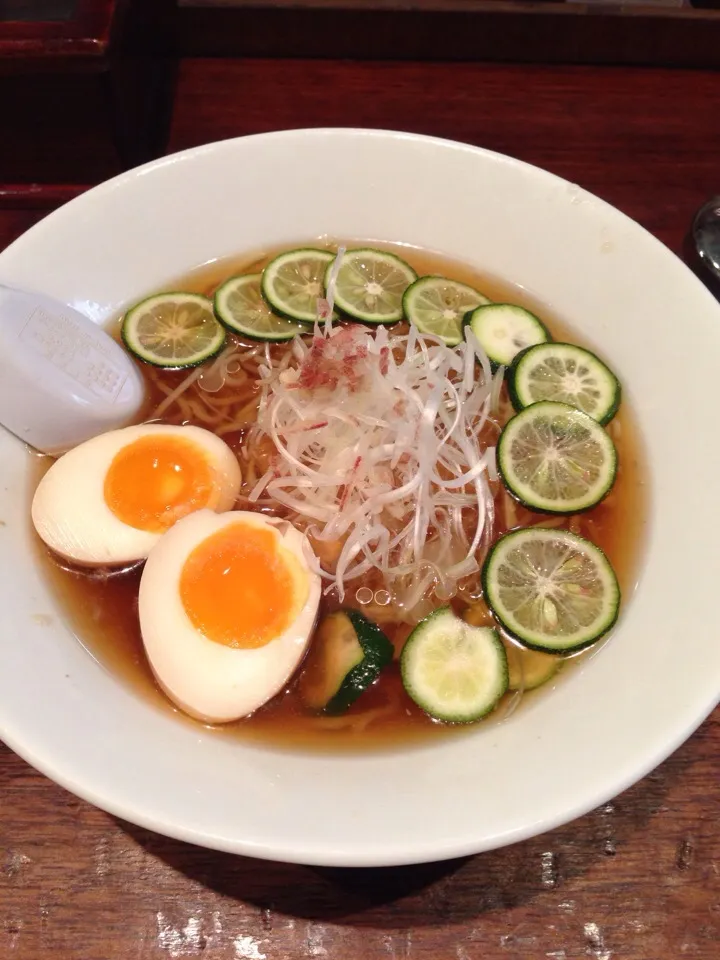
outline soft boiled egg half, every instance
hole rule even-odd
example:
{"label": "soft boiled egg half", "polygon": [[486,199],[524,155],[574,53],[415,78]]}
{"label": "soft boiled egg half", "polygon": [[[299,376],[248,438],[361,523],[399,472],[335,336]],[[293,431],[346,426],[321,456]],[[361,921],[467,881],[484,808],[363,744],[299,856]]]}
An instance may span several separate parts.
{"label": "soft boiled egg half", "polygon": [[111,431],[84,442],[56,460],[38,485],[32,504],[32,522],[43,541],[60,556],[81,565],[121,565],[144,559],[170,526],[194,511],[205,508],[220,512],[232,509],[241,485],[241,472],[235,455],[222,439],[200,427],[147,424]]}
{"label": "soft boiled egg half", "polygon": [[238,511],[219,515],[203,509],[179,521],[151,551],[142,574],[139,595],[140,628],[147,656],[159,685],[184,712],[207,722],[226,722],[249,715],[280,691],[298,667],[307,649],[316,618],[321,591],[320,577],[307,566],[311,549],[304,535],[287,522],[252,513]]}

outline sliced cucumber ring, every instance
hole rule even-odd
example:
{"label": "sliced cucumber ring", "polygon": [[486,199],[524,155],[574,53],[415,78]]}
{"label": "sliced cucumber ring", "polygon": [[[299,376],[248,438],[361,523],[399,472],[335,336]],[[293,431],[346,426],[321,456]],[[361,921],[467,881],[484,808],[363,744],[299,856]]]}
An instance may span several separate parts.
{"label": "sliced cucumber ring", "polygon": [[[336,306],[348,316],[362,322],[376,324],[393,323],[403,319],[403,295],[408,286],[415,281],[417,274],[405,261],[393,254],[372,248],[348,249],[343,256],[335,281],[334,298]],[[327,285],[331,267],[327,267],[325,279]]]}
{"label": "sliced cucumber ring", "polygon": [[327,267],[336,258],[333,253],[326,250],[310,248],[299,248],[281,254],[267,264],[262,273],[261,286],[262,295],[275,312],[289,319],[308,324],[314,324],[318,314],[317,305],[318,299],[324,298],[324,278]]}
{"label": "sliced cucumber ring", "polygon": [[217,289],[214,298],[214,308],[216,316],[224,326],[234,332],[253,340],[278,342],[289,340],[302,333],[307,333],[307,326],[296,321],[292,321],[273,313],[261,293],[261,274],[257,273],[230,278]]}
{"label": "sliced cucumber ring", "polygon": [[617,454],[613,441],[604,429],[588,415],[567,404],[550,401],[542,401],[525,408],[508,422],[500,435],[497,446],[497,460],[499,473],[509,492],[528,509],[552,514],[571,514],[589,509],[601,501],[612,488],[617,473]]}
{"label": "sliced cucumber ring", "polygon": [[394,649],[391,642],[379,627],[356,610],[344,609],[327,615],[319,625],[299,681],[299,690],[302,701],[311,709],[331,714],[339,714],[348,709],[377,679],[382,669],[393,660]]}
{"label": "sliced cucumber ring", "polygon": [[609,631],[617,619],[620,605],[620,590],[616,576],[605,554],[594,544],[565,530],[535,527],[510,532],[499,539],[488,554],[482,570],[482,580],[485,599],[497,619],[509,634],[531,649],[567,654],[589,646]]}
{"label": "sliced cucumber ring", "polygon": [[518,353],[529,346],[551,340],[549,332],[540,319],[524,308],[511,304],[492,303],[480,306],[465,316],[464,322],[473,332],[492,363],[497,366],[511,364]]}
{"label": "sliced cucumber ring", "polygon": [[138,303],[127,312],[122,322],[121,335],[126,348],[142,361],[154,366],[175,369],[197,365],[216,355],[224,346],[226,338],[225,330],[215,317],[212,302],[204,296],[181,292],[172,292],[154,295]]}
{"label": "sliced cucumber ring", "polygon": [[563,402],[578,408],[602,424],[608,423],[616,413],[621,400],[621,387],[615,375],[599,358],[589,351],[575,345],[564,343],[550,342],[529,347],[517,356],[508,374],[508,387],[511,400],[516,410],[520,410],[538,401],[547,400]]}
{"label": "sliced cucumber ring", "polygon": [[423,276],[408,287],[403,297],[403,308],[406,318],[423,333],[437,336],[450,346],[454,346],[461,342],[463,336],[462,327],[465,314],[480,305],[491,302],[485,296],[466,284],[440,276]]}
{"label": "sliced cucumber ring", "polygon": [[402,651],[400,663],[404,687],[412,700],[433,718],[451,723],[469,723],[480,719],[492,711],[508,688],[508,666],[506,652],[496,630],[491,627],[473,627],[454,614],[448,606],[437,610],[419,624],[410,635]]}

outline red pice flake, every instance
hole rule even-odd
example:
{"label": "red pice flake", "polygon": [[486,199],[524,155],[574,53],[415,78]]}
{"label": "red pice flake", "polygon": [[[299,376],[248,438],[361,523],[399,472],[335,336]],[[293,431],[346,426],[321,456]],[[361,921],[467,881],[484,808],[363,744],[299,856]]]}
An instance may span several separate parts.
{"label": "red pice flake", "polygon": [[298,383],[303,388],[313,391],[321,389],[332,391],[343,385],[352,391],[358,389],[367,371],[368,348],[362,341],[366,336],[365,332],[349,327],[341,327],[326,337],[319,335],[314,336],[311,346],[299,369]]}

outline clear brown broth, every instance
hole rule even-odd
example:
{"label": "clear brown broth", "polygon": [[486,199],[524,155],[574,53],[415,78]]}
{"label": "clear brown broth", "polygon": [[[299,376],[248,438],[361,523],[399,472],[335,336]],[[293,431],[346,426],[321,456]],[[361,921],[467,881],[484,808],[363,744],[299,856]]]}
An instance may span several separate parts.
{"label": "clear brown broth", "polygon": [[[317,717],[306,712],[293,684],[250,718],[213,729],[220,736],[238,737],[270,746],[319,749],[373,749],[403,745],[463,729],[433,722],[404,694],[397,664],[393,664],[342,718]],[[156,685],[143,651],[137,613],[139,570],[121,576],[98,578],[62,567],[36,537],[39,561],[54,593],[60,611],[79,640],[103,666],[159,709],[173,711],[181,722],[197,723],[175,709]],[[626,399],[610,428],[618,450],[619,468],[614,490],[603,503],[575,521],[580,531],[604,550],[615,568],[627,603],[635,583],[648,515],[647,481],[641,443],[632,411]],[[603,356],[601,346],[589,343],[516,286],[440,256],[404,246],[397,251],[421,274],[440,274],[456,278],[484,292],[491,300],[519,303],[541,316],[555,339],[583,344]],[[209,294],[228,276],[261,268],[274,251],[260,255],[231,258],[205,265],[167,287]],[[512,516],[506,516],[507,493],[498,492],[496,536],[512,526]],[[398,624],[387,629],[399,648],[409,628]],[[149,392],[148,410],[152,409],[163,397],[146,377]],[[494,715],[501,719],[514,704],[509,694]],[[50,459],[42,459],[34,478],[35,485],[50,465]],[[522,516],[525,523],[538,523],[548,519],[540,515]],[[236,449],[242,442],[242,435],[226,438]],[[563,665],[562,676],[572,672],[573,659]],[[523,702],[541,693],[524,694]],[[168,372],[168,378],[177,378],[179,374]],[[465,605],[457,603],[458,613]],[[393,249],[393,245],[375,244]]]}

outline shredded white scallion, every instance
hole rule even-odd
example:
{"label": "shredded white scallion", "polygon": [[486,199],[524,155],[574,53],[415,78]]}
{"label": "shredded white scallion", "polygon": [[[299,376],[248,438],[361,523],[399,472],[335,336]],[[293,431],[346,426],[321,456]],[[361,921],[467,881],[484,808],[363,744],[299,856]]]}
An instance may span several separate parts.
{"label": "shredded white scallion", "polygon": [[492,534],[494,502],[489,483],[495,477],[495,451],[490,442],[493,426],[489,417],[497,401],[499,381],[475,337],[450,348],[438,338],[416,332],[395,334],[382,327],[372,331],[358,325],[332,329],[318,323],[309,349],[294,346],[290,362],[279,363],[266,354],[261,371],[261,395],[258,418],[249,440],[269,438],[277,451],[272,466],[253,487],[249,500],[270,497],[291,511],[291,519],[320,543],[336,544],[336,561],[316,567],[326,582],[326,592],[335,591],[341,601],[350,582],[376,570],[401,619],[414,620],[431,594],[444,603],[479,572],[480,553]]}

